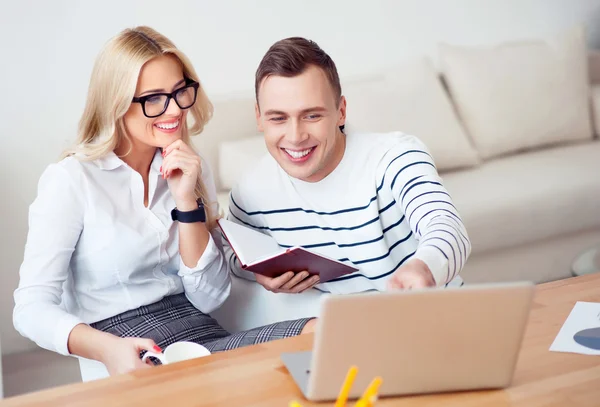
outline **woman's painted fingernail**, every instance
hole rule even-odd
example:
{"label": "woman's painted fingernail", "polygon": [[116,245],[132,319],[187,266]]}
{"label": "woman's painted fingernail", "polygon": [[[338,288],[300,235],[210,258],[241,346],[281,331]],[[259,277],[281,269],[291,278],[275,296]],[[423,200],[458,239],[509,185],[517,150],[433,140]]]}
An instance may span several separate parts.
{"label": "woman's painted fingernail", "polygon": [[162,349],[157,345],[155,345],[153,349],[157,352],[161,353],[162,351]]}
{"label": "woman's painted fingernail", "polygon": [[161,165],[159,169],[160,173],[162,173],[162,167]]}

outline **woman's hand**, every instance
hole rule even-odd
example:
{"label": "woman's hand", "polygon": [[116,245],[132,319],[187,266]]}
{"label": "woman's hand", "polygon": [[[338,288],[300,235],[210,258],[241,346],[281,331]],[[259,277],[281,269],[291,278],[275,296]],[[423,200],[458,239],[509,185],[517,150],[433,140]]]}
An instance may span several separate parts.
{"label": "woman's hand", "polygon": [[112,340],[107,342],[102,354],[101,361],[106,367],[111,376],[125,373],[139,369],[148,368],[151,366],[143,362],[140,357],[140,352],[144,350],[160,353],[162,351],[152,339],[138,338],[131,337],[121,338],[115,336]]}
{"label": "woman's hand", "polygon": [[196,184],[201,172],[201,159],[192,148],[181,140],[178,140],[163,149],[163,163],[161,169],[164,178],[167,179],[170,191],[175,201],[177,208],[182,211],[190,211],[199,208],[196,201],[195,190]]}
{"label": "woman's hand", "polygon": [[71,354],[86,358],[100,361],[106,366],[110,375],[114,375],[128,372],[136,369],[151,367],[141,361],[140,354],[142,350],[157,352],[163,352],[152,339],[138,338],[121,338],[115,335],[95,329],[86,324],[81,323],[75,326],[70,333],[68,340],[68,349]]}

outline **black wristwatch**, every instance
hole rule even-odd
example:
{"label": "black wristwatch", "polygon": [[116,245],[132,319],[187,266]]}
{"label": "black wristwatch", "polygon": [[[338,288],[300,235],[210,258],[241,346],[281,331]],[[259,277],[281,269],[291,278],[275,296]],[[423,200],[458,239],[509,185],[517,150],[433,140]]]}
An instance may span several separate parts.
{"label": "black wristwatch", "polygon": [[199,208],[191,211],[180,211],[175,207],[171,212],[171,217],[173,221],[178,221],[182,223],[206,222],[206,215],[203,202],[199,199],[197,202]]}

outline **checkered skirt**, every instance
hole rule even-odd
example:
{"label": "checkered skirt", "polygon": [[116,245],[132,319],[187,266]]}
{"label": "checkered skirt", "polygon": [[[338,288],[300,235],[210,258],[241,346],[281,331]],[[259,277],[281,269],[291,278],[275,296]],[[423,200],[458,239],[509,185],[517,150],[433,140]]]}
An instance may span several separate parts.
{"label": "checkered skirt", "polygon": [[215,319],[195,308],[183,294],[179,294],[167,297],[155,303],[137,308],[92,324],[91,327],[122,337],[140,337],[152,339],[163,349],[172,343],[179,341],[191,341],[205,346],[211,353],[230,350],[241,347],[299,335],[310,318],[306,318],[280,322],[237,333],[231,334],[221,327]]}

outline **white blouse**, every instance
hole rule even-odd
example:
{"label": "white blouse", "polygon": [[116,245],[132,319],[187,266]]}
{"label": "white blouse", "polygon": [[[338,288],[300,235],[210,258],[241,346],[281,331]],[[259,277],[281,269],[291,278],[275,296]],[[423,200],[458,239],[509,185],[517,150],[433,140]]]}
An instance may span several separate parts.
{"label": "white blouse", "polygon": [[[67,345],[70,332],[79,323],[93,323],[139,307],[160,301],[163,297],[184,292],[192,304],[206,314],[219,307],[229,295],[231,282],[224,257],[220,234],[213,229],[206,249],[194,268],[188,268],[180,258],[178,224],[171,220],[170,212],[176,205],[161,174],[162,157],[158,149],[150,168],[148,206],[144,207],[144,187],[142,177],[113,153],[94,161],[84,161],[70,157],[48,167],[41,176],[38,187],[38,194],[29,211],[29,229],[24,258],[20,271],[20,283],[14,294],[15,304],[13,319],[16,330],[42,347],[65,355],[69,354]],[[208,164],[202,160],[202,176],[214,214],[218,209],[214,181]]]}

